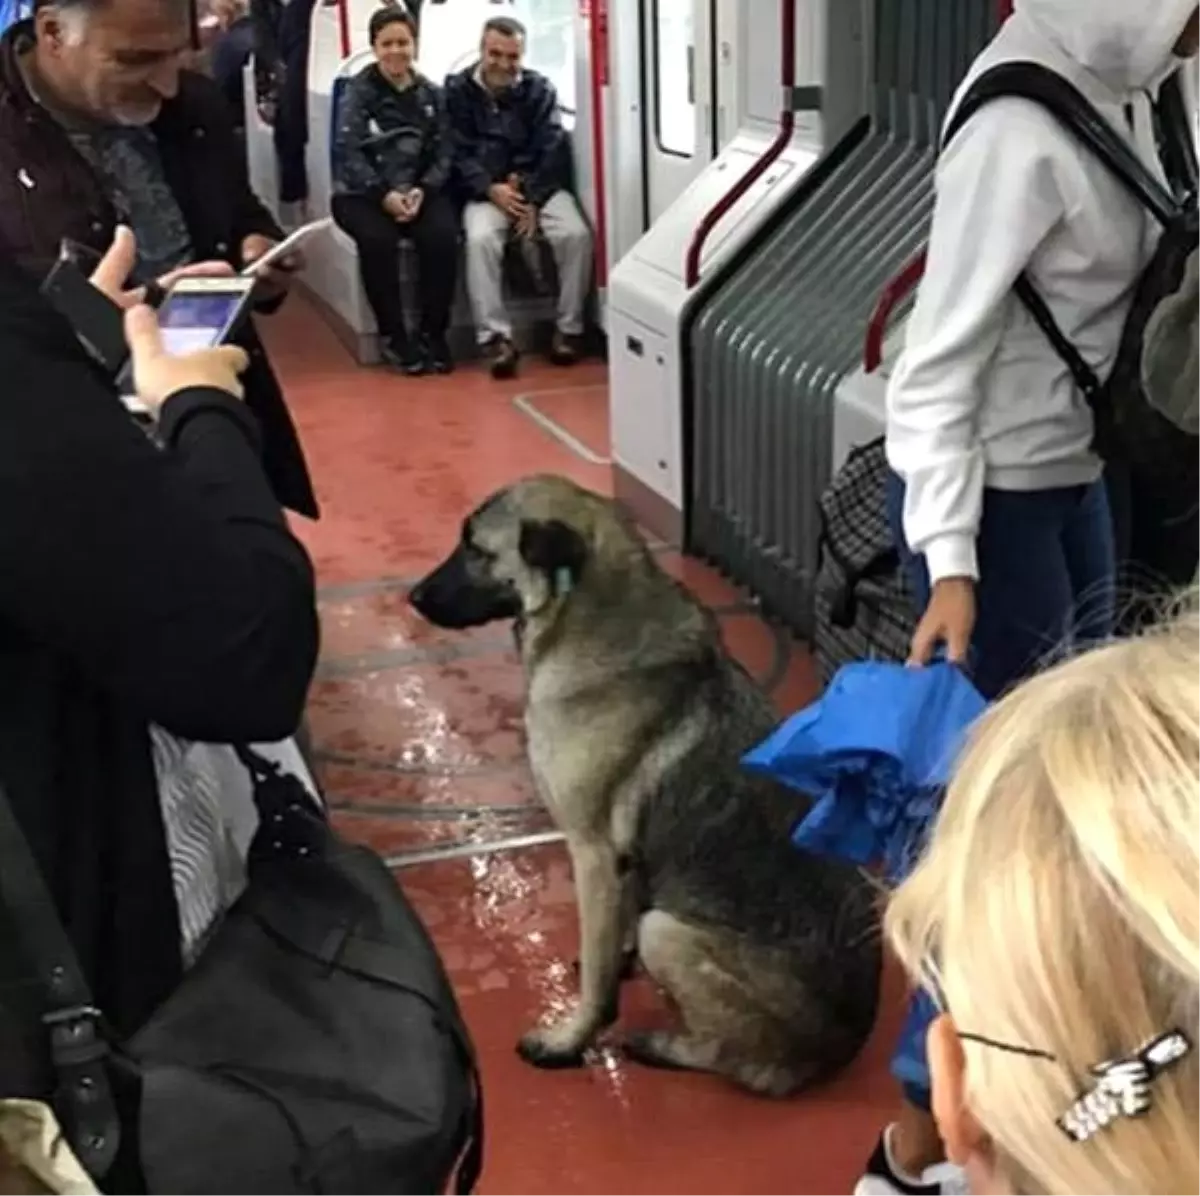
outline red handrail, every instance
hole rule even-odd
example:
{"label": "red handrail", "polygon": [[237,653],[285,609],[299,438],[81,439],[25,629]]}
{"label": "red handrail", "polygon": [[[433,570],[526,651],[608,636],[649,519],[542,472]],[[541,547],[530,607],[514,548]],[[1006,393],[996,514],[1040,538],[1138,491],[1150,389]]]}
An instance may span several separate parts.
{"label": "red handrail", "polygon": [[339,33],[341,57],[344,60],[350,56],[351,48],[351,38],[348,7],[348,0],[337,0]]}
{"label": "red handrail", "polygon": [[891,314],[904,297],[917,285],[923,274],[927,255],[922,251],[908,262],[884,287],[869,320],[864,344],[863,363],[864,371],[869,374],[878,368],[882,360],[883,341]]}
{"label": "red handrail", "polygon": [[607,0],[592,0],[588,10],[592,129],[593,180],[595,209],[594,230],[595,271],[597,287],[605,287],[607,279],[607,222],[604,120],[604,92],[608,82],[608,55]]}
{"label": "red handrail", "polygon": [[781,17],[780,22],[781,56],[780,80],[783,96],[779,130],[773,142],[742,177],[724,194],[704,216],[695,230],[687,251],[684,274],[685,285],[689,290],[699,282],[700,260],[703,246],[716,225],[780,156],[790,143],[794,131],[795,119],[793,96],[795,85],[795,47],[796,25],[795,12],[796,0],[780,0]]}
{"label": "red handrail", "polygon": [[[924,273],[926,255],[924,251],[912,259],[885,285],[868,323],[864,344],[863,361],[864,371],[869,374],[878,368],[882,359],[882,348],[888,322],[894,309],[910,290],[916,287]],[[1003,23],[1013,13],[1013,0],[998,0],[999,23]]]}

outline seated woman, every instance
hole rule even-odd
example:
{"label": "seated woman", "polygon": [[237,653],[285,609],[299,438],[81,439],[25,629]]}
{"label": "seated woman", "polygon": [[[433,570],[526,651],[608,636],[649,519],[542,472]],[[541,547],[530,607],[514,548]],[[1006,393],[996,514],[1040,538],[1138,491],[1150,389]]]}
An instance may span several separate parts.
{"label": "seated woman", "polygon": [[[380,331],[383,359],[408,374],[449,373],[452,367],[446,336],[455,291],[458,257],[458,221],[452,202],[443,192],[450,175],[452,152],[441,90],[415,71],[416,34],[414,21],[403,8],[384,8],[372,14],[368,35],[377,60],[353,78],[342,101],[335,136],[333,218],[357,243],[362,281]],[[422,311],[420,336],[411,338],[404,323],[396,249],[402,238],[412,238],[418,254]]]}
{"label": "seated woman", "polygon": [[1194,616],[1076,658],[1019,687],[983,718],[955,774],[928,851],[892,900],[886,919],[890,939],[913,978],[938,995],[944,1013],[929,1029],[928,1048],[935,1117],[950,1160],[965,1168],[972,1193],[1169,1193],[1198,1191],[1198,974],[1200,685],[1200,622]]}

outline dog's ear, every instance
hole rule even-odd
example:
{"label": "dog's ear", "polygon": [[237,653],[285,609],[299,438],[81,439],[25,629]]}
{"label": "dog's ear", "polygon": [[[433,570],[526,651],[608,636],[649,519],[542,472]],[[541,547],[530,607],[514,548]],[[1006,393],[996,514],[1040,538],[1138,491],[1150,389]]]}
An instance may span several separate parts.
{"label": "dog's ear", "polygon": [[560,520],[551,519],[546,521],[522,520],[519,541],[520,555],[528,566],[553,576],[566,571],[573,580],[578,578],[586,561],[587,547],[585,540],[576,530]]}

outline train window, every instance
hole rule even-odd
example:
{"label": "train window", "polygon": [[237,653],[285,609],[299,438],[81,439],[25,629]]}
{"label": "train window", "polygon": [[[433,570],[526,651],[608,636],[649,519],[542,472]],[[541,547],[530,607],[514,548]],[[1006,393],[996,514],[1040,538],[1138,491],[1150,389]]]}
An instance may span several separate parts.
{"label": "train window", "polygon": [[695,121],[693,0],[655,0],[653,16],[656,93],[655,98],[655,117],[656,137],[660,151],[676,156],[689,157],[695,152]]}
{"label": "train window", "polygon": [[578,0],[519,0],[516,6],[526,12],[525,24],[529,32],[526,58],[528,65],[546,75],[554,85],[562,112],[572,118],[576,110],[576,60],[575,23]]}
{"label": "train window", "polygon": [[420,68],[427,76],[439,81],[449,73],[463,69],[477,60],[480,32],[486,20],[494,16],[511,16],[520,21],[528,31],[525,61],[529,67],[547,76],[554,85],[566,124],[572,124],[576,106],[575,17],[578,0],[444,0],[440,2],[421,5]]}

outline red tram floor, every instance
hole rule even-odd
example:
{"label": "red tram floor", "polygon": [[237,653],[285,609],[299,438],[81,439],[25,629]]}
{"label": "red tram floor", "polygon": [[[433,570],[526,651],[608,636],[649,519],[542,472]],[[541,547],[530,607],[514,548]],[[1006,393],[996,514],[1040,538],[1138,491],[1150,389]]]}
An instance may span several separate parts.
{"label": "red tram floor", "polygon": [[[515,1040],[545,1011],[570,1000],[576,929],[569,864],[561,845],[538,843],[550,824],[536,801],[522,756],[520,676],[504,627],[451,636],[420,623],[405,606],[406,587],[453,546],[463,516],[490,491],[528,472],[560,472],[601,491],[609,488],[606,369],[592,362],[564,372],[528,359],[518,381],[497,385],[476,365],[447,378],[412,380],[356,365],[313,309],[297,297],[262,328],[302,434],[325,513],[320,523],[298,525],[318,565],[323,621],[323,656],[309,711],[321,775],[343,831],[391,857],[461,847],[459,855],[407,864],[398,874],[438,942],[480,1052],[487,1096],[488,1155],[481,1191],[488,1194],[659,1193],[849,1193],[894,1096],[886,1065],[901,1006],[899,986],[889,975],[882,1022],[864,1055],[838,1081],[785,1103],[750,1098],[711,1078],[642,1070],[606,1048],[581,1071],[538,1072],[516,1058]],[[744,596],[705,566],[659,544],[662,561],[720,614],[730,649],[771,688],[782,713],[811,701],[816,683],[806,650],[761,622]],[[626,1024],[664,1015],[650,986],[640,979],[627,987],[622,1016]],[[504,839],[520,845],[488,853],[481,848]]]}

